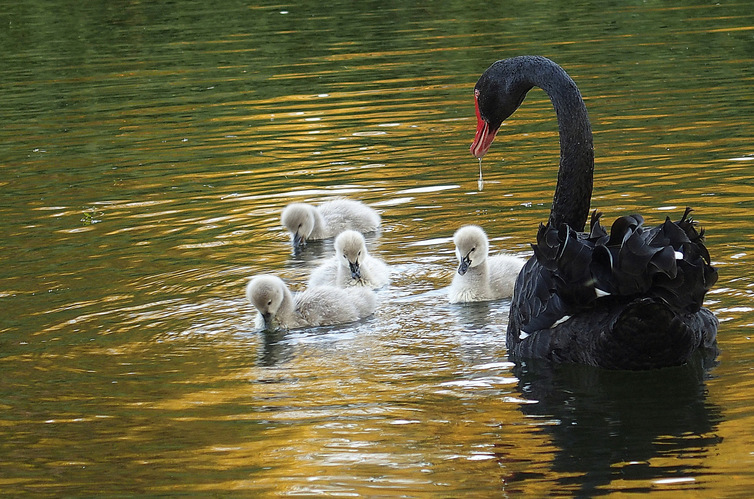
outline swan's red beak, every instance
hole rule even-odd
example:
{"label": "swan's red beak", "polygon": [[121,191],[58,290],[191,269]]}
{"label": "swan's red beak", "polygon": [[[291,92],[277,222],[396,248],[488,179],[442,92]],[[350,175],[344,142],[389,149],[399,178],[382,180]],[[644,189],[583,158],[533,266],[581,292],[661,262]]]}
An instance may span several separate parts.
{"label": "swan's red beak", "polygon": [[477,130],[473,141],[470,147],[470,151],[473,156],[480,159],[486,154],[494,139],[499,128],[493,129],[488,122],[481,117],[478,99],[479,95],[479,91],[475,89],[475,107],[477,119]]}

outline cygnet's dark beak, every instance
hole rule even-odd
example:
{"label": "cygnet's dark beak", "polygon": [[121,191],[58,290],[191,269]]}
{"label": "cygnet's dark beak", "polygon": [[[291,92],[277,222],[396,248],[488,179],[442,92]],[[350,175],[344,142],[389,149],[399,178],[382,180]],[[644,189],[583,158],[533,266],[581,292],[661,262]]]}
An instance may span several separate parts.
{"label": "cygnet's dark beak", "polygon": [[274,328],[274,326],[272,318],[272,314],[268,312],[269,313],[263,313],[261,314],[264,322],[265,327],[265,331],[266,330],[272,331]]}
{"label": "cygnet's dark beak", "polygon": [[467,272],[470,267],[471,263],[471,261],[468,255],[462,259],[460,264],[458,268],[458,273],[459,275],[463,275]]}
{"label": "cygnet's dark beak", "polygon": [[306,241],[305,237],[297,232],[296,234],[295,232],[293,239],[293,243],[294,249],[302,247],[306,245]]}
{"label": "cygnet's dark beak", "polygon": [[361,278],[359,265],[358,261],[354,262],[349,261],[349,265],[351,273],[353,279],[359,279]]}

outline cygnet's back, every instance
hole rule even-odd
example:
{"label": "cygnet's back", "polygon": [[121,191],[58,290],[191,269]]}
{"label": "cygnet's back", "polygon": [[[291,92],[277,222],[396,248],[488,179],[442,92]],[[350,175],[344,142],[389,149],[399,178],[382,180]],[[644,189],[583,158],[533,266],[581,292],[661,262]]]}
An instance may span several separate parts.
{"label": "cygnet's back", "polygon": [[526,260],[515,256],[502,254],[488,257],[489,245],[487,236],[482,228],[474,225],[469,225],[458,229],[454,235],[455,251],[459,264],[458,270],[452,281],[449,291],[449,299],[451,303],[494,300],[512,296],[514,285],[517,277]]}
{"label": "cygnet's back", "polygon": [[291,203],[284,210],[281,216],[282,225],[291,233],[292,240],[294,247],[304,245],[307,240],[317,240],[333,237],[346,230],[354,230],[365,233],[373,232],[379,229],[381,222],[381,217],[375,210],[358,201],[346,199],[335,199],[321,204],[317,207],[304,203]]}
{"label": "cygnet's back", "polygon": [[379,229],[381,222],[381,217],[376,211],[363,203],[354,200],[344,199],[335,199],[321,204],[317,207],[331,233],[329,237],[335,236],[346,230],[354,230],[363,233],[368,233],[373,232]]}
{"label": "cygnet's back", "polygon": [[389,284],[389,268],[383,261],[370,255],[367,250],[364,236],[359,232],[352,230],[346,230],[337,236],[334,243],[335,256],[318,267],[313,271],[309,281],[309,286],[324,285],[333,285],[341,287],[360,286],[376,289]]}
{"label": "cygnet's back", "polygon": [[308,325],[312,326],[341,324],[355,321],[373,314],[376,308],[376,296],[370,288],[362,288],[345,291],[345,289],[332,286],[316,286],[309,288],[297,297],[297,309]]}
{"label": "cygnet's back", "polygon": [[260,311],[256,321],[258,327],[270,330],[333,325],[355,321],[371,315],[376,307],[376,298],[371,289],[361,289],[347,292],[343,289],[331,286],[323,286],[309,289],[294,296],[280,278],[270,275],[261,275],[253,278],[248,284],[246,290],[247,299]]}

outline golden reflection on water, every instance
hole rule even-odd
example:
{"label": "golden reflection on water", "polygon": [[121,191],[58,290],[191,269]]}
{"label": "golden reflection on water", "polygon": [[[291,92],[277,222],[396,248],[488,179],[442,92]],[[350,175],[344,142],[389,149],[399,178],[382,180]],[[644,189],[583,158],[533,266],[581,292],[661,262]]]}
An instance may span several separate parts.
{"label": "golden reflection on water", "polygon": [[[331,13],[309,12],[310,7],[246,6],[239,12],[200,8],[203,20],[173,34],[141,29],[148,18],[165,30],[178,22],[139,4],[85,27],[93,13],[76,10],[77,39],[94,41],[78,60],[79,41],[49,34],[59,19],[29,31],[13,10],[7,38],[34,38],[5,53],[6,66],[3,193],[2,352],[0,491],[57,495],[143,495],[188,494],[492,496],[596,495],[630,493],[737,495],[752,488],[751,335],[752,305],[750,213],[753,201],[748,87],[739,79],[750,67],[746,5],[596,8],[598,18],[574,5],[542,10],[509,6],[504,20],[474,11],[477,7],[450,3],[432,12],[404,5],[367,11],[335,3]],[[451,236],[463,224],[478,223],[487,228],[494,249],[528,255],[537,223],[546,220],[555,183],[558,148],[554,113],[547,97],[536,89],[502,129],[483,165],[484,190],[477,188],[478,164],[467,152],[474,130],[472,83],[494,59],[523,52],[545,53],[564,65],[580,85],[594,123],[596,164],[593,206],[610,218],[637,211],[653,224],[693,206],[722,277],[706,302],[720,317],[721,364],[706,375],[672,371],[640,381],[567,369],[529,377],[505,361],[506,302],[462,308],[448,305],[443,291],[456,271]],[[255,273],[274,272],[301,290],[311,269],[333,251],[331,240],[294,256],[278,220],[283,206],[292,201],[317,202],[339,196],[361,199],[383,213],[383,230],[367,240],[371,251],[392,265],[393,279],[374,317],[353,325],[276,335],[255,333],[242,287]],[[188,1],[177,15],[197,9]],[[61,42],[52,47],[35,34]]]}

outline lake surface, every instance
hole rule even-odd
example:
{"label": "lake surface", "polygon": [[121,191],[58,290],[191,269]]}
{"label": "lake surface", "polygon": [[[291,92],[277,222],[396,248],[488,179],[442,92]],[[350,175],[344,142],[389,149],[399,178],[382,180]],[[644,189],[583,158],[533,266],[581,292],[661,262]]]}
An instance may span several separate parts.
{"label": "lake surface", "polygon": [[[658,496],[747,497],[754,488],[754,271],[751,223],[754,205],[754,14],[750,1],[707,3],[684,0],[665,2],[337,2],[323,8],[312,3],[185,2],[6,2],[0,12],[0,118],[0,256],[0,491],[5,495],[94,496],[281,496],[416,497],[585,496],[651,493]],[[484,184],[479,190],[477,161],[467,151],[475,130],[473,84],[496,59],[529,53],[549,56],[569,71],[583,93],[593,123],[596,163],[593,205],[610,218],[637,211],[653,224],[693,206],[721,277],[705,302],[720,318],[719,356],[679,368],[643,373],[608,372],[574,366],[515,366],[506,359],[507,301],[461,306],[448,304],[445,292],[456,267],[451,238],[455,228],[472,223],[486,227],[493,249],[528,256],[539,223],[547,219],[556,176],[558,147],[555,115],[545,94],[537,89],[503,127],[482,165]],[[295,290],[302,290],[312,268],[332,251],[332,240],[310,245],[296,257],[278,218],[290,201],[320,202],[340,196],[361,200],[382,212],[383,231],[368,239],[370,251],[391,265],[392,283],[380,292],[378,311],[367,320],[346,326],[268,334],[253,330],[254,312],[243,296],[245,283],[256,273],[277,273]]]}

